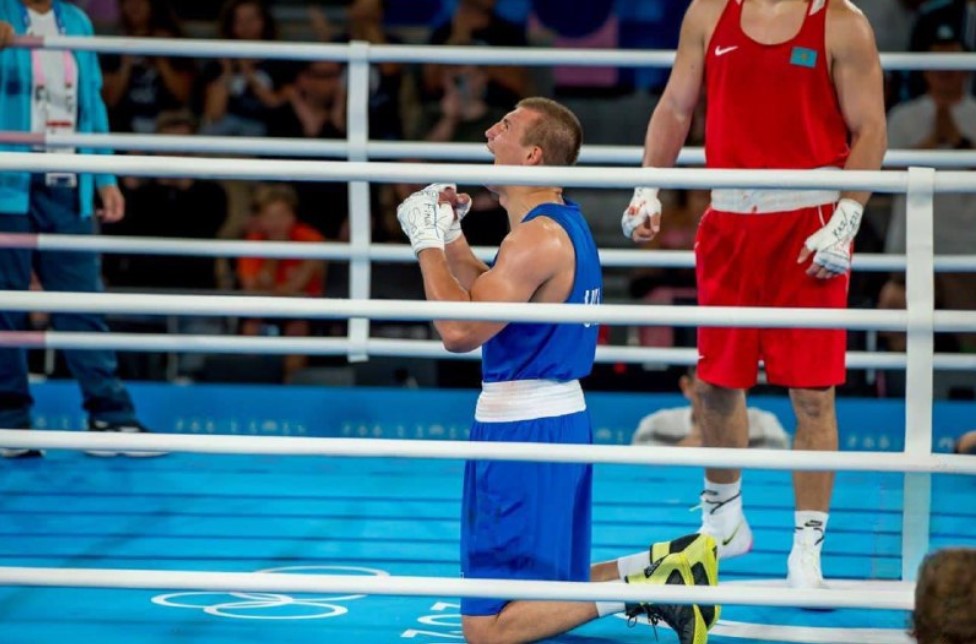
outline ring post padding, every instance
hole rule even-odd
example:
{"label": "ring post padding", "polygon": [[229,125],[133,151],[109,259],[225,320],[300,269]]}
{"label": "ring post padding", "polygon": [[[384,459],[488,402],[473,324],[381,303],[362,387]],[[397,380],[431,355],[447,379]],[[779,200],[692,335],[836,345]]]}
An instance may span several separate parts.
{"label": "ring post padding", "polygon": [[[348,81],[347,96],[347,138],[349,146],[349,161],[367,162],[368,124],[368,108],[370,87],[369,42],[353,41],[349,46],[350,57],[347,72]],[[361,256],[349,262],[349,290],[351,298],[370,299],[371,264],[368,253],[371,242],[371,204],[369,183],[365,181],[353,181],[348,184],[349,205],[350,249]],[[348,358],[350,362],[364,362],[368,358],[366,350],[370,329],[369,318],[357,317],[349,319],[348,326],[349,351]]]}
{"label": "ring post padding", "polygon": [[[934,205],[935,171],[930,168],[911,167],[908,172],[906,250],[907,263],[906,288],[908,319],[906,361],[906,428],[905,451],[909,458],[932,454],[933,423],[934,297]],[[914,580],[920,563],[929,546],[931,491],[931,475],[927,473],[905,474],[904,489],[902,580]]]}

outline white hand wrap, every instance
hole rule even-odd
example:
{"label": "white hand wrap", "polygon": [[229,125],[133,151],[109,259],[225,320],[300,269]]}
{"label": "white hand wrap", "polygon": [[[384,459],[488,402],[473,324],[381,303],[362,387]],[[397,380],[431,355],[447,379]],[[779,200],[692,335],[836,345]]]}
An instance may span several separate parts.
{"label": "white hand wrap", "polygon": [[637,187],[628,207],[623,214],[621,221],[623,233],[628,239],[632,239],[633,234],[636,229],[649,220],[652,216],[661,214],[662,208],[658,195],[659,189],[646,187]]}
{"label": "white hand wrap", "polygon": [[851,264],[851,245],[859,229],[863,213],[863,206],[852,199],[842,199],[838,203],[832,216],[826,225],[805,240],[805,247],[810,251],[815,252],[813,262],[833,273],[842,274],[850,270]]}
{"label": "white hand wrap", "polygon": [[454,212],[456,216],[451,226],[447,231],[445,235],[445,243],[449,244],[455,241],[463,235],[461,222],[471,209],[472,204],[472,200],[470,196],[466,194],[459,194],[454,208]]}
{"label": "white hand wrap", "polygon": [[440,201],[440,194],[447,191],[456,191],[456,184],[452,183],[442,183],[440,184],[436,183],[434,184],[429,184],[421,190],[414,194],[424,193],[433,197],[435,201]]}
{"label": "white hand wrap", "polygon": [[441,193],[448,191],[454,192],[456,196],[456,202],[453,206],[456,217],[445,234],[444,240],[445,244],[449,244],[457,240],[463,233],[461,225],[461,221],[470,210],[472,202],[470,196],[466,195],[458,195],[456,184],[450,183],[445,184],[431,184],[425,187],[421,192],[432,194],[439,203]]}
{"label": "white hand wrap", "polygon": [[409,239],[415,254],[419,254],[422,250],[430,248],[444,248],[445,236],[455,218],[454,209],[447,203],[438,203],[440,190],[436,190],[429,187],[414,193],[397,208],[397,217],[402,229]]}

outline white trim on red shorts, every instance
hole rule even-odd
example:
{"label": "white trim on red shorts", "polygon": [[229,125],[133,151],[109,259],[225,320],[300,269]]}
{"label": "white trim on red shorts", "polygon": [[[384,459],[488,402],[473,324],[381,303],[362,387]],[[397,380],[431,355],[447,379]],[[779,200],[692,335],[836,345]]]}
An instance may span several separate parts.
{"label": "white trim on red shorts", "polygon": [[806,208],[835,204],[840,198],[839,191],[823,190],[806,190],[802,191],[772,190],[718,189],[711,191],[711,208],[716,211],[738,214],[772,214],[793,211]]}

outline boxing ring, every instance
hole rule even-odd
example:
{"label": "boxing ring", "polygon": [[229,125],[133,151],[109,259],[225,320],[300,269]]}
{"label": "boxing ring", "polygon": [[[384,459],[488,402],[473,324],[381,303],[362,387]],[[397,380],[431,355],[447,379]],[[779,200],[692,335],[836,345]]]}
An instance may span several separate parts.
{"label": "boxing ring", "polygon": [[[906,369],[904,452],[838,452],[825,464],[816,452],[556,445],[543,458],[531,446],[515,444],[472,445],[460,440],[430,440],[158,434],[146,436],[94,435],[73,431],[0,432],[0,445],[52,449],[45,460],[1,463],[0,532],[0,640],[39,642],[79,637],[102,641],[282,641],[460,641],[457,596],[723,603],[723,619],[711,632],[713,641],[902,642],[918,563],[928,549],[953,544],[976,545],[975,459],[933,452],[933,369],[976,371],[976,356],[934,353],[933,333],[976,330],[976,313],[932,310],[934,271],[976,271],[974,256],[933,257],[933,194],[950,191],[976,192],[976,174],[950,168],[976,164],[972,153],[893,152],[885,163],[923,167],[881,172],[759,172],[597,167],[511,168],[464,164],[410,165],[370,159],[484,160],[479,147],[370,142],[366,122],[369,64],[387,61],[492,64],[669,65],[674,55],[662,52],[572,52],[391,46],[222,43],[213,41],[56,37],[20,45],[173,56],[329,59],[348,62],[348,139],[338,143],[123,135],[76,135],[44,138],[0,132],[2,143],[117,149],[344,158],[339,161],[0,153],[0,171],[102,172],[133,176],[350,182],[350,243],[299,244],[2,234],[2,244],[51,250],[222,256],[311,257],[350,261],[350,299],[316,300],[229,296],[1,292],[4,310],[214,316],[243,315],[350,320],[345,338],[259,338],[145,334],[1,333],[0,343],[17,346],[155,351],[339,354],[359,362],[373,356],[448,358],[438,342],[370,338],[370,321],[460,319],[684,326],[728,324],[907,331],[905,354],[850,353],[849,367]],[[855,270],[907,271],[907,311],[806,311],[679,307],[458,304],[369,299],[370,267],[374,261],[414,261],[409,246],[371,244],[368,183],[434,181],[617,188],[632,186],[845,189],[908,194],[907,255],[855,257]],[[687,588],[456,579],[462,458],[595,462],[593,561],[610,559],[698,527],[687,507],[706,464],[748,468],[747,503],[758,546],[750,555],[723,563],[719,588]],[[783,583],[792,507],[789,473],[792,469],[839,470],[823,565],[831,584],[827,590],[793,590]],[[645,641],[653,635],[645,624],[629,630],[625,621],[607,618],[558,639],[563,642]],[[694,350],[600,346],[597,361],[695,363]],[[691,254],[621,250],[600,253],[605,266],[691,266]],[[885,56],[890,68],[976,68],[976,56]],[[436,394],[380,391],[356,393],[368,404],[436,405]],[[638,163],[637,148],[583,148],[584,163]],[[77,449],[172,451],[165,459],[85,459]],[[329,392],[296,391],[288,404],[311,404]],[[214,392],[211,403],[232,405],[239,404]],[[700,151],[689,150],[682,162],[700,162]],[[594,415],[611,402],[592,397]]]}

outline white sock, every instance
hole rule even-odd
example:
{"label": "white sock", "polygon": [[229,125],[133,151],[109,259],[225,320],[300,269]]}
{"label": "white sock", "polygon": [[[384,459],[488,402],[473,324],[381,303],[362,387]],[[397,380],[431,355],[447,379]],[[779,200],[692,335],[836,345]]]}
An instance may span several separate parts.
{"label": "white sock", "polygon": [[819,537],[825,534],[829,517],[828,513],[816,511],[795,511],[795,522],[794,543],[803,543],[805,528],[818,529],[823,533],[810,544],[819,551],[822,547],[823,539]]}
{"label": "white sock", "polygon": [[617,561],[618,574],[621,580],[625,580],[630,575],[642,571],[651,565],[649,549],[635,554],[620,557]]}
{"label": "white sock", "polygon": [[715,493],[708,495],[709,500],[715,502],[720,503],[728,501],[741,493],[741,476],[740,479],[732,483],[724,484],[711,482],[706,477],[704,486],[706,491]]}
{"label": "white sock", "polygon": [[799,528],[805,527],[809,525],[814,526],[826,531],[829,515],[828,513],[816,511],[795,511],[795,526]]}
{"label": "white sock", "polygon": [[626,609],[625,603],[621,602],[595,602],[595,604],[599,617],[621,613]]}

